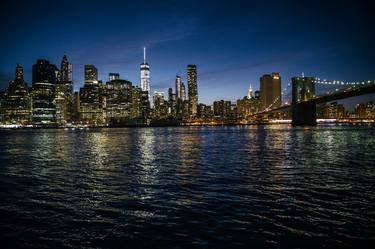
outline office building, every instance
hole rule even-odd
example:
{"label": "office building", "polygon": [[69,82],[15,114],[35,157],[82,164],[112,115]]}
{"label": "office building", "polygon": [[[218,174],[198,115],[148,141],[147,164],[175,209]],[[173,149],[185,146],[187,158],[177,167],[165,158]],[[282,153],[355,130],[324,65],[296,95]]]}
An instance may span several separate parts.
{"label": "office building", "polygon": [[3,113],[3,122],[7,124],[27,125],[31,123],[31,98],[27,84],[24,80],[23,67],[17,64],[15,72],[15,79],[9,83],[9,87],[5,90],[2,103]]}
{"label": "office building", "polygon": [[273,73],[271,74],[272,75],[268,74],[263,75],[260,79],[260,94],[261,110],[271,109],[276,108],[281,106],[281,78],[279,74],[280,73]]}
{"label": "office building", "polygon": [[119,123],[132,119],[132,84],[130,81],[124,80],[118,78],[110,81],[106,82],[105,94],[106,100],[106,123]]}
{"label": "office building", "polygon": [[32,123],[36,125],[44,125],[51,126],[56,125],[56,115],[55,94],[55,89],[57,80],[59,73],[56,66],[52,64],[50,64],[48,60],[43,59],[39,59],[36,64],[33,65],[32,70]]}
{"label": "office building", "polygon": [[56,121],[58,125],[64,125],[72,122],[73,104],[73,97],[74,99],[73,93],[72,70],[72,66],[69,62],[66,55],[64,55],[61,62],[61,66],[59,74],[58,80],[55,87],[55,93],[56,115]]}
{"label": "office building", "polygon": [[197,75],[197,69],[196,65],[188,65],[187,68],[187,73],[188,89],[189,113],[190,117],[194,117],[197,115],[198,97]]}
{"label": "office building", "polygon": [[116,80],[116,79],[120,79],[120,77],[119,73],[109,73],[109,81]]}
{"label": "office building", "polygon": [[97,84],[98,82],[98,72],[97,68],[93,65],[85,65],[84,68],[84,83],[87,84]]}
{"label": "office building", "polygon": [[105,124],[105,101],[104,88],[101,82],[102,81],[98,81],[98,72],[97,68],[93,65],[85,65],[84,75],[85,79],[85,84],[80,90],[79,94],[80,106],[80,122],[86,125],[99,126]]}

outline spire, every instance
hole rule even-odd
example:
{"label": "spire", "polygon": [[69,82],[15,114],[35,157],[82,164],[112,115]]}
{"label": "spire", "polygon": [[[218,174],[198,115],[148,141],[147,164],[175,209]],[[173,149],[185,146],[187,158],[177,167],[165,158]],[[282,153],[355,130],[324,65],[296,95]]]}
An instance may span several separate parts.
{"label": "spire", "polygon": [[144,56],[143,55],[144,58],[144,65],[146,62],[146,47],[143,48]]}
{"label": "spire", "polygon": [[251,83],[250,84],[247,97],[248,99],[252,99],[254,96],[253,97],[253,92],[252,88]]}

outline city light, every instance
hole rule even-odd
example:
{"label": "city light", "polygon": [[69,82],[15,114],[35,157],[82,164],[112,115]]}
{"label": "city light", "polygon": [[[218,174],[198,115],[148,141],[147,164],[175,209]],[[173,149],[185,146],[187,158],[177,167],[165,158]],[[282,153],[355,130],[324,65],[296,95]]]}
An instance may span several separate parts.
{"label": "city light", "polygon": [[[279,73],[266,74],[261,77],[260,84],[260,91],[253,92],[251,85],[246,96],[234,104],[230,101],[214,101],[213,106],[198,103],[198,74],[196,65],[187,65],[188,96],[186,96],[185,86],[180,76],[176,75],[175,90],[169,88],[167,100],[163,91],[154,91],[152,102],[148,89],[151,89],[150,70],[144,49],[143,61],[140,68],[140,88],[129,81],[120,79],[120,73],[109,73],[109,81],[104,84],[98,77],[98,69],[93,65],[85,65],[85,85],[77,92],[73,92],[72,71],[72,66],[64,54],[60,70],[54,65],[45,60],[38,60],[33,67],[33,85],[30,92],[23,78],[23,67],[16,65],[16,77],[10,88],[6,90],[1,102],[0,124],[2,128],[49,127],[84,128],[93,127],[143,126],[163,125],[197,125],[230,124],[276,123],[282,120],[294,120],[293,124],[297,123],[314,125],[320,117],[330,120],[334,117],[336,122],[353,119],[371,119],[375,117],[374,105],[371,101],[365,105],[356,108],[355,113],[346,113],[342,106],[340,111],[327,111],[331,106],[317,108],[316,116],[305,116],[315,113],[303,107],[300,111],[299,105],[304,105],[313,101],[323,102],[324,99],[337,100],[374,91],[375,81],[347,82],[336,80],[329,81],[314,77],[298,77],[292,78],[292,84],[288,83],[287,87],[281,88],[281,78]],[[316,95],[318,85],[332,85],[336,87],[330,91],[326,91],[325,95]],[[287,101],[290,91],[292,95],[292,101]],[[352,88],[360,84],[362,88]],[[316,108],[314,103],[310,108]],[[337,88],[338,84],[344,88]],[[47,89],[49,96],[45,95]],[[357,89],[362,91],[353,91]]]}

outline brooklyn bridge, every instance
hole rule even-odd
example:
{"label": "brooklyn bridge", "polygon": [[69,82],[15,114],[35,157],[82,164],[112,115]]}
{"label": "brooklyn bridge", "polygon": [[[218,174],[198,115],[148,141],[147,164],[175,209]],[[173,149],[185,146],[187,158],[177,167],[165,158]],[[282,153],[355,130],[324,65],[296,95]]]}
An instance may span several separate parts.
{"label": "brooklyn bridge", "polygon": [[291,110],[292,122],[293,125],[316,125],[317,116],[316,109],[317,105],[325,103],[372,93],[375,93],[375,81],[346,82],[333,80],[331,81],[314,77],[294,77],[288,87],[284,88],[281,95],[286,99],[291,98],[291,102],[286,102],[277,108],[275,105],[280,99],[277,99],[269,106],[265,109],[253,114],[253,117],[261,117],[271,115],[275,113],[290,112]]}

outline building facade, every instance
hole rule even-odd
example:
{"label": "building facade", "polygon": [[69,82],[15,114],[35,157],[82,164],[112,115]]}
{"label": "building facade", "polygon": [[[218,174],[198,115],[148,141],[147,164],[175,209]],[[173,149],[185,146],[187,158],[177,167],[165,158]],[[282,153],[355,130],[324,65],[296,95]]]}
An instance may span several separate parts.
{"label": "building facade", "polygon": [[107,82],[105,90],[106,104],[106,123],[125,122],[133,118],[132,105],[132,84],[130,81],[124,80],[117,78]]}
{"label": "building facade", "polygon": [[51,126],[56,125],[56,110],[55,97],[56,83],[58,78],[59,72],[54,64],[50,64],[48,60],[43,59],[39,59],[36,64],[33,65],[32,70],[32,123],[36,125],[46,125]]}
{"label": "building facade", "polygon": [[147,91],[148,93],[149,102],[151,98],[150,91],[150,67],[148,63],[146,61],[146,49],[144,46],[143,62],[140,66],[140,86],[143,92]]}
{"label": "building facade", "polygon": [[55,93],[56,117],[56,121],[58,125],[64,125],[73,121],[73,100],[74,96],[73,92],[72,71],[72,66],[69,62],[66,55],[64,55],[61,62],[61,66],[57,83],[56,82]]}
{"label": "building facade", "polygon": [[5,90],[2,103],[3,113],[3,121],[5,124],[9,124],[26,125],[31,124],[31,97],[28,86],[24,79],[23,67],[17,64],[15,72],[15,79],[9,83],[9,87]]}
{"label": "building facade", "polygon": [[275,73],[270,74],[266,74],[261,77],[260,80],[260,94],[261,110],[265,110],[269,108],[273,109],[281,106],[281,78],[279,73]]}
{"label": "building facade", "polygon": [[105,122],[105,109],[104,88],[102,82],[98,81],[98,72],[97,68],[93,65],[85,65],[84,75],[85,81],[84,86],[80,90],[79,94],[80,106],[80,123],[87,125],[95,125],[93,126],[103,125]]}
{"label": "building facade", "polygon": [[187,67],[187,71],[188,91],[189,111],[189,113],[190,117],[194,118],[197,114],[198,100],[198,94],[197,75],[197,69],[196,65],[188,65]]}

